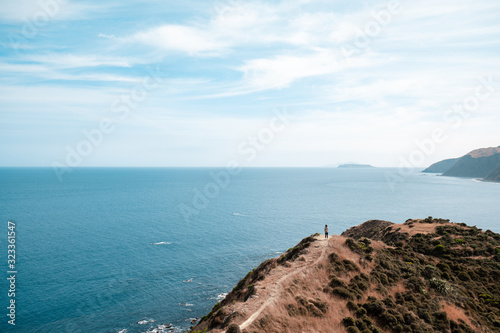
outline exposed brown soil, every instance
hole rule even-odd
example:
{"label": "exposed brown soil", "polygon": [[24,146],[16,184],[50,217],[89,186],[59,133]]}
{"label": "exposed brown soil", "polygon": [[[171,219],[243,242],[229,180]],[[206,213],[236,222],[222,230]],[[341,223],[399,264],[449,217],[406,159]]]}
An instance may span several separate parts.
{"label": "exposed brown soil", "polygon": [[496,147],[488,147],[490,148],[486,148],[478,149],[474,150],[467,154],[473,158],[478,158],[492,156],[492,155],[500,153],[500,148]]}
{"label": "exposed brown soil", "polygon": [[[323,287],[329,283],[328,260],[328,255],[333,252],[337,254],[340,259],[347,259],[357,264],[361,272],[368,274],[373,267],[372,263],[364,262],[359,254],[353,252],[345,244],[346,238],[341,236],[331,236],[328,240],[321,235],[316,237],[316,241],[308,248],[307,253],[292,262],[288,265],[278,266],[269,273],[265,279],[255,284],[257,292],[245,302],[237,302],[226,306],[226,312],[239,314],[233,322],[239,325],[243,333],[270,333],[274,332],[285,333],[291,333],[302,332],[306,333],[329,332],[348,332],[341,322],[343,318],[351,314],[346,305],[347,301],[341,300],[323,292]],[[287,305],[297,303],[296,296],[298,295],[309,300],[317,300],[328,305],[328,309],[322,317],[306,316],[290,316],[287,309]],[[347,283],[354,274],[350,274],[339,277]],[[222,329],[214,329],[209,332],[218,333],[226,332]],[[382,243],[377,243],[377,247],[383,247]]]}
{"label": "exposed brown soil", "polygon": [[347,230],[342,236],[332,236],[326,240],[322,234],[307,237],[280,257],[268,260],[252,271],[219,303],[200,322],[191,332],[196,333],[210,332],[223,333],[231,326],[236,325],[244,333],[298,333],[361,332],[379,333],[384,332],[437,332],[456,333],[493,332],[500,324],[499,288],[497,282],[500,278],[500,235],[461,224],[451,223],[447,220],[428,218],[419,220],[408,220],[402,224],[373,220]]}

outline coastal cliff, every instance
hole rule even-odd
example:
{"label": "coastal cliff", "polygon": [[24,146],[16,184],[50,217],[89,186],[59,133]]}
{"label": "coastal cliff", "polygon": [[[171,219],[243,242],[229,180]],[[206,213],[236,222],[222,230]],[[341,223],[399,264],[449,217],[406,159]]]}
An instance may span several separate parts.
{"label": "coastal cliff", "polygon": [[490,148],[484,148],[475,150],[470,152],[458,160],[450,169],[443,173],[444,176],[464,177],[479,178],[484,178],[488,176],[500,166],[500,147],[492,147]]}
{"label": "coastal cliff", "polygon": [[494,171],[488,176],[483,180],[487,181],[496,182],[500,182],[500,167]]}
{"label": "coastal cliff", "polygon": [[433,164],[421,172],[426,173],[443,173],[449,170],[460,158],[451,158],[453,159],[448,159],[437,162]]}
{"label": "coastal cliff", "polygon": [[442,173],[443,176],[457,177],[480,178],[487,181],[500,181],[500,146],[498,147],[481,148],[472,151],[460,158],[450,159],[445,160],[435,163],[421,172],[428,173]]}
{"label": "coastal cliff", "polygon": [[493,232],[430,217],[422,220],[407,220],[403,225],[377,220],[369,221],[345,231],[341,236],[333,236],[328,239],[318,234],[307,237],[280,257],[267,260],[246,275],[222,301],[216,304],[213,308],[190,332],[230,332],[265,333],[274,332],[322,332],[375,332],[499,332],[500,325],[500,235]]}

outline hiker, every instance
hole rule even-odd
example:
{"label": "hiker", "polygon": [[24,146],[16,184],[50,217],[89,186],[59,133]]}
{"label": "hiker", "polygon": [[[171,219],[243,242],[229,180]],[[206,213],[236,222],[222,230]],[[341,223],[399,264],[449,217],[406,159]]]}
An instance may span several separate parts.
{"label": "hiker", "polygon": [[325,225],[324,231],[325,233],[325,238],[328,239],[328,225]]}

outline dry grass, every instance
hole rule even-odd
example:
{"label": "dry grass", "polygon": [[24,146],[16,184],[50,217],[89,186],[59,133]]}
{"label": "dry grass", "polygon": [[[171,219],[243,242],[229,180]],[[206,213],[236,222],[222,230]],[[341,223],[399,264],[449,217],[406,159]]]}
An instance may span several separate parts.
{"label": "dry grass", "polygon": [[[415,323],[421,328],[429,314],[438,318],[435,325],[441,331],[449,322],[439,319],[437,309],[445,312],[450,320],[467,325],[475,331],[483,333],[490,332],[492,318],[483,320],[477,312],[463,309],[457,305],[449,304],[432,289],[427,289],[423,296],[418,291],[421,286],[414,276],[425,284],[425,277],[422,265],[436,265],[439,261],[448,260],[429,255],[423,263],[420,254],[416,256],[419,266],[413,270],[407,262],[414,263],[412,259],[415,255],[408,249],[393,248],[382,242],[372,240],[370,245],[375,251],[367,247],[370,242],[363,240],[346,242],[347,238],[342,236],[332,236],[328,241],[321,235],[316,238],[304,252],[287,260],[266,273],[264,280],[251,280],[257,291],[247,302],[225,303],[216,318],[220,321],[217,327],[221,327],[221,322],[239,324],[243,333],[272,333],[276,332],[303,333],[348,332],[341,321],[346,317],[358,317],[357,326],[362,329],[373,324],[381,331],[396,329],[395,323],[408,330],[407,318],[397,317],[392,311],[397,308],[412,318],[417,318]],[[387,221],[369,221],[361,231],[353,229],[350,235],[356,239],[363,236],[363,232],[374,237],[386,236],[392,245],[406,237],[398,237],[397,233],[406,233],[411,236],[418,234],[436,234],[436,227],[450,225],[455,228],[437,229],[441,235],[444,230],[455,230],[457,225],[441,219],[435,219],[428,223],[426,218],[423,224],[418,220],[409,220],[403,224],[389,225],[393,233],[386,231]],[[447,250],[461,250],[465,245],[456,246],[454,239],[465,234],[458,233],[447,238]],[[434,235],[426,236],[415,237],[417,246],[431,242]],[[367,317],[360,308],[351,304],[347,307],[348,299],[355,299],[354,303],[363,304],[364,309],[372,312]],[[370,276],[377,263],[378,267],[370,282],[366,276]],[[222,333],[222,329],[214,329],[209,332]],[[408,290],[404,287],[409,276]],[[386,306],[379,302],[385,298]],[[368,299],[369,295],[380,301]],[[390,299],[394,300],[398,305],[391,304]],[[484,308],[483,303],[478,303],[478,307]],[[470,235],[475,235],[476,230],[472,230]],[[408,293],[416,298],[407,298]]]}
{"label": "dry grass", "polygon": [[391,297],[395,298],[396,293],[403,293],[407,290],[406,289],[403,282],[399,282],[396,286],[393,287],[388,289],[388,295],[393,296]]}
{"label": "dry grass", "polygon": [[[320,235],[317,241],[308,249],[308,253],[295,261],[288,267],[279,267],[271,272],[265,279],[257,284],[257,296],[244,303],[238,303],[231,306],[233,311],[237,311],[243,314],[243,318],[235,322],[240,325],[244,324],[242,332],[247,333],[288,333],[347,332],[342,323],[343,317],[352,316],[346,305],[347,301],[325,293],[323,289],[329,282],[331,278],[328,268],[329,264],[328,254],[335,252],[341,259],[347,259],[353,262],[359,267],[360,271],[369,274],[373,268],[373,263],[360,261],[360,255],[351,251],[345,244],[346,238],[341,236],[332,236],[326,241]],[[290,315],[287,307],[291,304],[297,305],[296,296],[303,297],[308,300],[320,301],[328,304],[328,309],[322,317],[317,317],[310,315]],[[350,273],[338,277],[347,283],[356,273]],[[382,243],[374,242],[377,248],[384,247]],[[223,332],[218,329],[211,332]],[[256,318],[251,318],[252,314]]]}
{"label": "dry grass", "polygon": [[[395,224],[390,227],[394,230],[401,228],[400,232],[404,233],[408,233],[411,237],[412,236],[419,233],[427,234],[431,233],[435,233],[435,230],[438,225],[438,224],[421,223],[416,222],[412,225],[414,226],[410,228],[410,225],[404,224]],[[445,225],[443,224],[439,224],[440,225]]]}
{"label": "dry grass", "polygon": [[476,325],[473,325],[469,317],[468,317],[463,309],[456,306],[456,305],[448,303],[444,301],[440,303],[442,311],[446,311],[448,319],[452,320],[458,323],[458,322],[462,321],[466,323],[471,327],[473,327]]}
{"label": "dry grass", "polygon": [[487,157],[495,154],[500,153],[500,148],[495,147],[491,147],[489,148],[485,148],[473,150],[473,151],[467,154],[473,158]]}

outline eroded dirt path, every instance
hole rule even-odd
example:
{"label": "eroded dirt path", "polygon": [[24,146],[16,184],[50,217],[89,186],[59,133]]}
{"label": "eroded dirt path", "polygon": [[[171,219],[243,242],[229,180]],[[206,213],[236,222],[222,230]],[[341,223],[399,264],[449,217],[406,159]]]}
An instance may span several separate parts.
{"label": "eroded dirt path", "polygon": [[284,289],[283,282],[292,277],[303,272],[305,270],[318,264],[322,261],[326,259],[327,254],[327,250],[334,242],[330,242],[335,236],[329,239],[324,239],[323,235],[317,236],[317,241],[311,244],[308,251],[315,251],[312,256],[308,254],[307,257],[312,257],[309,261],[300,262],[298,259],[293,264],[300,263],[295,267],[288,268],[289,272],[282,275],[274,282],[270,278],[270,281],[266,281],[266,289],[263,290],[266,295],[261,295],[268,298],[258,307],[256,311],[251,314],[249,318],[239,325],[241,330],[242,330],[250,326],[270,304],[278,300],[278,298]]}

